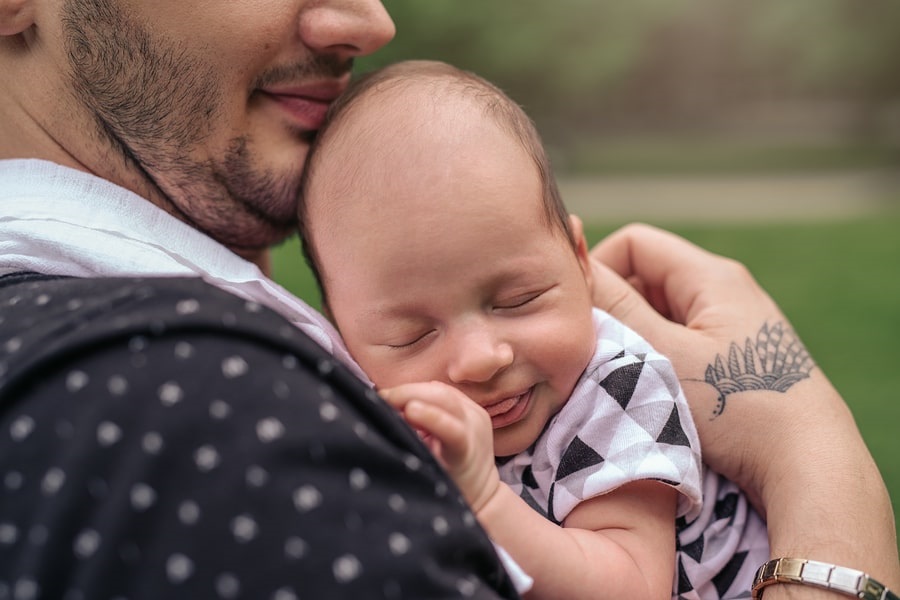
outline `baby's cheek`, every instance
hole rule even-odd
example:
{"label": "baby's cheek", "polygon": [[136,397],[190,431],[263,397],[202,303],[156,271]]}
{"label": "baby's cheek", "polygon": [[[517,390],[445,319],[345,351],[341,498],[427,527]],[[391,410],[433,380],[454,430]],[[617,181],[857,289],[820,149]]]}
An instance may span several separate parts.
{"label": "baby's cheek", "polygon": [[405,360],[398,357],[387,348],[380,347],[359,351],[355,355],[353,349],[348,348],[351,354],[365,373],[375,385],[377,389],[386,389],[403,384],[427,381],[437,378],[420,373],[421,369],[417,368],[414,361]]}
{"label": "baby's cheek", "polygon": [[362,369],[368,376],[378,389],[383,389],[390,388],[405,382],[398,381],[392,375],[391,370],[387,368],[386,361],[380,360],[375,360],[365,357],[357,358],[351,350],[351,355],[353,355]]}
{"label": "baby's cheek", "polygon": [[569,321],[557,328],[555,335],[547,337],[554,342],[546,348],[548,360],[552,362],[558,385],[570,392],[588,364],[595,350],[596,344],[596,338],[592,320],[585,323]]}

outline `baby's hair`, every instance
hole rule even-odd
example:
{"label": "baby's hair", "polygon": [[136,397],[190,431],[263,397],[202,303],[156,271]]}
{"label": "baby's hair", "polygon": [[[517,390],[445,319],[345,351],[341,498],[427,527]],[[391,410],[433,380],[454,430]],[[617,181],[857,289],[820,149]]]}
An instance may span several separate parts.
{"label": "baby's hair", "polygon": [[298,212],[299,232],[305,258],[319,286],[323,311],[328,314],[327,294],[321,275],[317,253],[311,241],[305,197],[309,180],[313,176],[317,163],[318,149],[327,142],[337,124],[368,94],[411,86],[424,81],[443,85],[439,91],[443,94],[452,93],[475,102],[499,126],[518,142],[531,158],[538,172],[542,187],[542,203],[546,225],[561,232],[574,247],[575,242],[569,224],[567,211],[562,201],[548,156],[536,127],[525,111],[498,87],[480,76],[439,61],[411,60],[396,63],[368,73],[355,80],[344,93],[332,104],[309,152],[304,171]]}

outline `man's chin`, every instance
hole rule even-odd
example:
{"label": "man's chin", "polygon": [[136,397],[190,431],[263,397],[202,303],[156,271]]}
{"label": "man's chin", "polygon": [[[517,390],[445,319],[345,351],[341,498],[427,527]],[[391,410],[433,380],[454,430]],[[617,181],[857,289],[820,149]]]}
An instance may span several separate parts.
{"label": "man's chin", "polygon": [[243,256],[253,255],[271,248],[283,242],[297,232],[296,221],[283,225],[263,224],[258,224],[244,228],[244,232],[229,230],[227,238],[221,235],[217,241],[227,246],[238,255]]}

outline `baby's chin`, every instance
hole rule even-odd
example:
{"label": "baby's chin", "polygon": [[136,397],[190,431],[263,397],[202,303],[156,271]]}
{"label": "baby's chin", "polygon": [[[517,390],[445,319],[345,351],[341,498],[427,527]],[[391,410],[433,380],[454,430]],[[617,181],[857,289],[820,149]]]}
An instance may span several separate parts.
{"label": "baby's chin", "polygon": [[[535,441],[538,436],[525,435],[524,431],[519,435],[515,435],[510,432],[505,432],[498,434],[498,430],[495,430],[494,437],[494,454],[498,459],[509,458],[519,454],[527,450]],[[517,425],[522,425],[521,423],[517,423],[508,427],[509,429],[516,428]]]}

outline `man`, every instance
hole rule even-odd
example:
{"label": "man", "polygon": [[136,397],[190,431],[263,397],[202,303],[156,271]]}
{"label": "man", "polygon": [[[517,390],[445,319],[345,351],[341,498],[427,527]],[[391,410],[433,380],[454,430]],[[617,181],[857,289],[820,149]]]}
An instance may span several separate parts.
{"label": "man", "polygon": [[[375,0],[193,1],[77,0],[0,0],[0,159],[0,232],[0,478],[0,598],[342,598],[515,597],[509,578],[452,484],[411,432],[339,362],[343,349],[326,322],[265,277],[266,249],[294,229],[294,203],[306,150],[329,102],[343,90],[353,57],[371,53],[391,39],[394,25]],[[816,497],[830,522],[863,527],[869,545],[847,540],[843,554],[832,552],[834,537],[772,547],[825,550],[822,560],[859,556],[858,564],[897,584],[890,558],[892,537],[871,524],[891,520],[877,471],[866,461],[860,466],[858,503],[869,508],[846,515],[847,501]],[[734,462],[725,472],[758,487],[766,483],[772,456],[764,447],[751,463]],[[745,295],[711,294],[710,302],[769,306],[750,279],[735,284]],[[777,523],[777,535],[789,541],[810,532],[811,520]],[[851,423],[838,432],[852,456],[868,457]],[[756,488],[771,517],[786,516],[777,494]],[[681,336],[635,311],[674,345]],[[727,430],[734,439],[752,439],[754,431],[737,423]],[[721,435],[707,434],[714,455],[728,454]],[[715,334],[732,340],[752,325],[743,323]],[[786,462],[812,468],[800,448]],[[688,278],[679,289],[687,294],[704,283]],[[869,559],[860,549],[874,547],[888,559]],[[608,274],[608,288],[635,297]],[[765,598],[788,597],[775,585]],[[815,597],[804,587],[795,597]]]}
{"label": "man", "polygon": [[[57,163],[13,161],[5,178],[51,184],[8,199],[19,220],[4,234],[6,272],[2,404],[4,489],[0,521],[0,597],[145,598],[446,597],[466,592],[483,599],[514,596],[492,547],[447,479],[410,433],[325,351],[257,303],[226,295],[192,278],[134,280],[126,275],[201,275],[231,288],[260,275],[236,255],[265,266],[266,249],[294,230],[296,195],[307,147],[329,104],[347,85],[353,58],[383,46],[393,36],[393,23],[375,0],[252,2],[3,1],[0,7],[3,76],[2,157],[41,158]],[[51,211],[58,230],[43,222],[36,236],[24,229]],[[78,275],[86,279],[50,279],[21,272]],[[92,256],[75,269],[73,255]],[[264,304],[282,302],[262,293]]]}
{"label": "man", "polygon": [[294,229],[296,193],[308,144],[330,103],[347,85],[353,58],[373,52],[393,37],[393,25],[380,3],[371,0],[346,2],[242,2],[227,9],[214,2],[122,2],[118,0],[76,0],[57,3],[14,1],[3,3],[4,50],[18,50],[16,60],[4,60],[5,75],[16,84],[7,88],[6,108],[25,112],[27,116],[8,112],[2,131],[4,140],[15,141],[16,152],[6,149],[6,157],[40,157],[97,174],[134,192],[253,260]]}

